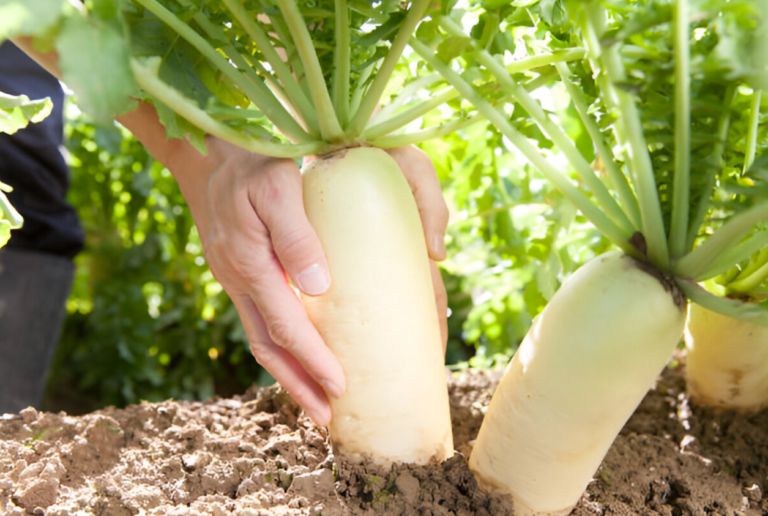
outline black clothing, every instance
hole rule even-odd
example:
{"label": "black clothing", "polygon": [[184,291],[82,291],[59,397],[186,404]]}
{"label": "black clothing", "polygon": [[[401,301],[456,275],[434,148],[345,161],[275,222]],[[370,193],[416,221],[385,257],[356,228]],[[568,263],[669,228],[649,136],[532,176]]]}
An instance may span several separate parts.
{"label": "black clothing", "polygon": [[64,93],[58,81],[10,42],[0,45],[0,91],[13,95],[25,94],[32,99],[50,97],[54,105],[53,113],[40,123],[32,124],[13,135],[0,133],[0,181],[13,187],[14,191],[7,195],[10,201],[24,218],[24,227],[13,231],[7,248],[40,252],[72,258],[84,247],[84,234],[75,210],[65,200],[69,184],[68,168],[61,151],[63,140],[63,113]]}
{"label": "black clothing", "polygon": [[66,313],[66,302],[74,279],[75,267],[70,258],[39,252],[4,248],[0,250],[0,415],[7,413],[16,413],[29,406],[40,408],[50,368]]}

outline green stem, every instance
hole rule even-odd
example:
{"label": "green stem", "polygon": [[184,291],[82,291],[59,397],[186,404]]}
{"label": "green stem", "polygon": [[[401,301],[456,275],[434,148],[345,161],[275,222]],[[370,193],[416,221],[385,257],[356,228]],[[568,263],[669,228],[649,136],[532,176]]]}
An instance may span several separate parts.
{"label": "green stem", "polygon": [[[247,62],[250,67],[256,70],[257,74],[261,74],[261,75],[270,87],[277,95],[280,99],[286,99],[288,98],[282,84],[261,64],[262,63],[250,55],[246,54],[242,56]],[[251,74],[249,74],[249,79],[251,78]]]}
{"label": "green stem", "polygon": [[366,83],[375,69],[375,63],[372,63],[361,71],[350,102],[350,112],[356,112],[359,108],[366,90]]}
{"label": "green stem", "polygon": [[177,91],[163,82],[158,76],[159,59],[156,66],[145,65],[132,58],[131,65],[138,85],[148,93],[162,102],[178,114],[207,133],[253,152],[267,156],[296,159],[301,157],[320,153],[324,147],[323,142],[315,142],[296,145],[294,144],[266,142],[249,137],[218,121],[199,108]]}
{"label": "green stem", "polygon": [[[294,78],[299,84],[306,97],[311,99],[311,92],[306,78],[306,74],[299,54],[293,43],[290,31],[281,16],[270,16],[269,20],[276,36],[274,39],[282,45],[286,55],[285,59],[293,73]],[[274,11],[274,6],[265,0],[261,0],[260,3],[265,12]],[[274,47],[274,44],[267,42],[272,46]]]}
{"label": "green stem", "polygon": [[738,93],[737,89],[734,85],[730,85],[726,91],[723,101],[724,111],[718,122],[718,126],[717,131],[718,141],[713,149],[712,160],[715,164],[707,174],[700,197],[694,211],[694,216],[690,223],[686,245],[686,249],[692,249],[698,236],[701,227],[705,219],[710,202],[710,198],[719,174],[724,168],[726,164],[723,157],[730,127],[731,113],[731,107]]}
{"label": "green stem", "polygon": [[243,92],[283,134],[295,141],[301,143],[307,143],[313,140],[283,107],[264,83],[260,81],[253,83],[240,71],[230,65],[228,61],[199,34],[155,0],[136,0],[142,5],[175,31],[200,52],[217,68],[238,86]]}
{"label": "green stem", "polygon": [[439,74],[434,73],[423,77],[416,79],[404,86],[394,99],[388,103],[377,113],[372,118],[370,123],[375,123],[380,120],[385,120],[391,117],[397,110],[401,106],[405,103],[417,93],[428,88],[443,79]]}
{"label": "green stem", "polygon": [[362,137],[367,140],[375,139],[395,131],[406,125],[430,111],[459,96],[459,92],[452,88],[446,91],[433,97],[428,100],[408,109],[401,113],[368,128],[362,133]]}
{"label": "green stem", "polygon": [[[640,115],[633,96],[615,85],[626,80],[625,70],[618,52],[618,44],[604,49],[598,59],[602,64],[607,83],[613,86],[612,90],[616,97],[620,115],[618,121],[623,127],[623,133],[626,138],[628,155],[630,168],[633,172],[642,221],[642,231],[646,241],[648,257],[653,264],[661,270],[667,270],[669,266],[669,255],[663,217],[651,160],[641,123]],[[605,14],[602,6],[592,1],[585,11],[589,19],[587,24],[593,27],[596,35],[601,34],[605,20]],[[594,49],[595,55],[600,52]]]}
{"label": "green stem", "polygon": [[765,263],[768,259],[768,248],[764,248],[759,251],[756,257],[753,257],[750,261],[740,272],[734,279],[736,281],[742,279],[751,274]]}
{"label": "green stem", "polygon": [[[768,231],[760,231],[751,236],[743,242],[727,250],[705,271],[694,279],[698,282],[703,281],[717,276],[726,272],[736,265],[749,258],[762,249],[768,244]],[[739,281],[742,277],[737,277],[734,281]]]}
{"label": "green stem", "polygon": [[383,93],[408,41],[430,5],[431,0],[414,0],[377,74],[351,121],[347,131],[348,136],[353,138],[360,134],[367,124],[376,108]]}
{"label": "green stem", "polygon": [[584,93],[569,79],[572,75],[567,65],[563,63],[556,63],[555,65],[579,115],[595,145],[597,152],[600,157],[608,175],[617,191],[625,212],[627,213],[635,227],[639,228],[642,224],[638,203],[636,198],[625,176],[622,172],[615,159],[613,153],[605,142],[596,120],[589,114],[589,110]]}
{"label": "green stem", "polygon": [[311,131],[319,134],[319,127],[316,112],[309,99],[304,93],[290,69],[271,44],[266,33],[254,18],[249,15],[239,0],[222,0],[240,26],[244,29],[258,49],[264,56],[279,80],[284,90],[285,97]]}
{"label": "green stem", "polygon": [[768,219],[768,201],[764,201],[733,216],[724,224],[695,249],[679,259],[673,266],[674,273],[683,278],[695,278],[699,277],[724,255],[728,249],[738,244],[758,222]]}
{"label": "green stem", "polygon": [[[587,55],[586,49],[578,47],[554,52],[550,54],[529,56],[513,62],[505,67],[507,72],[511,74],[520,73],[544,66],[559,63],[583,60]],[[441,17],[441,23],[443,18],[448,17]]]}
{"label": "green stem", "polygon": [[350,83],[350,75],[351,71],[349,17],[346,0],[335,0],[335,30],[336,48],[334,56],[333,91],[334,106],[341,125],[345,128],[349,121]]}
{"label": "green stem", "polygon": [[[293,81],[294,92],[289,94],[257,60],[256,66],[252,67],[250,62],[230,44],[229,44],[222,47],[223,51],[239,70],[243,70],[253,84],[260,84],[262,79],[252,68],[256,68],[273,87],[277,95],[287,100],[291,108],[295,110],[308,127],[310,136],[314,139],[319,138],[319,129],[317,123],[317,116],[312,106],[303,94],[297,83]],[[213,24],[204,13],[198,12],[193,18],[212,39],[224,42],[229,40],[221,28]],[[190,0],[179,0],[183,6],[195,7]],[[295,98],[295,92],[300,93],[300,98]]]}
{"label": "green stem", "polygon": [[496,109],[491,103],[487,101],[467,82],[457,73],[440,61],[430,49],[413,37],[410,42],[411,47],[434,69],[459,91],[464,98],[470,102],[505,136],[518,148],[532,164],[538,168],[551,183],[581,211],[583,215],[611,240],[627,253],[637,257],[637,252],[629,242],[631,234],[617,225],[590,201],[588,197],[572,184],[569,178],[543,157],[537,148],[515,129],[508,120],[506,115]]}
{"label": "green stem", "polygon": [[542,72],[535,78],[527,82],[523,85],[527,92],[531,92],[545,85],[557,77],[557,70],[553,67],[549,69]]}
{"label": "green stem", "polygon": [[372,146],[380,148],[390,148],[420,143],[431,139],[438,138],[485,120],[484,116],[477,114],[465,119],[454,120],[416,132],[399,135],[385,136],[366,142]]}
{"label": "green stem", "polygon": [[745,173],[752,165],[754,161],[756,153],[758,128],[759,124],[761,101],[762,92],[759,89],[754,91],[751,104],[750,113],[750,121],[747,138],[743,171]]}
{"label": "green stem", "polygon": [[730,282],[727,287],[730,291],[742,293],[748,293],[759,287],[768,276],[768,263],[766,263],[751,274],[740,280]]}
{"label": "green stem", "polygon": [[691,301],[709,310],[731,317],[747,321],[762,326],[768,326],[768,311],[759,305],[722,297],[712,294],[695,283],[675,278],[675,282],[684,294]]}
{"label": "green stem", "polygon": [[336,114],[311,37],[299,8],[294,0],[276,0],[290,31],[304,67],[305,72],[310,85],[310,93],[317,112],[320,130],[324,140],[331,142],[338,142],[343,138],[344,134]]}
{"label": "green stem", "polygon": [[690,40],[688,0],[677,0],[676,5],[674,28],[675,34],[675,114],[674,141],[675,163],[670,231],[668,240],[670,256],[673,260],[683,255],[690,248],[686,248],[689,218],[690,198],[690,152],[691,148],[690,137],[691,116],[690,97]]}
{"label": "green stem", "polygon": [[[473,40],[474,53],[479,63],[486,67],[508,92],[535,121],[557,146],[591,191],[598,203],[613,221],[626,231],[632,233],[636,232],[636,227],[632,224],[609,191],[597,176],[592,168],[562,129],[549,118],[540,105],[525,89],[517,85],[505,68],[485,50],[479,50]],[[461,27],[448,17],[442,15],[439,19],[440,26],[449,33],[459,37],[468,38]]]}

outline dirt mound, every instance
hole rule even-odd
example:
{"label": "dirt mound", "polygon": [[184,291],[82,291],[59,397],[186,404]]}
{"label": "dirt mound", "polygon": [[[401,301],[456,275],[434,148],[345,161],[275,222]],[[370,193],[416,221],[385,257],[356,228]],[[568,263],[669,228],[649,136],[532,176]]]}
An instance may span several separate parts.
{"label": "dirt mound", "polygon": [[[245,516],[268,515],[512,515],[511,501],[505,496],[480,491],[465,461],[500,373],[465,371],[449,383],[457,456],[443,464],[425,467],[398,466],[386,472],[366,466],[336,468],[326,429],[316,427],[278,387],[251,390],[241,397],[202,403],[174,402],[136,405],[121,410],[109,409],[80,417],[37,412],[32,409],[0,419],[0,515],[182,515]],[[762,494],[768,486],[768,411],[750,416],[689,408],[680,369],[669,369],[618,437],[574,515],[649,515],[768,514],[768,501]]]}

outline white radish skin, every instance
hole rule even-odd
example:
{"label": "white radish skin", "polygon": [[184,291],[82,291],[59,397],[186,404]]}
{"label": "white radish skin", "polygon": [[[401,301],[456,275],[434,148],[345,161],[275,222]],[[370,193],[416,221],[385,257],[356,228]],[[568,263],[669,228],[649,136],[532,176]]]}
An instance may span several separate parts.
{"label": "white radish skin", "polygon": [[619,431],[652,385],[682,336],[685,313],[657,278],[639,269],[635,260],[621,253],[608,253],[591,260],[567,280],[538,317],[515,355],[493,397],[469,461],[470,467],[484,486],[510,493],[515,498],[515,515],[566,515],[578,501]]}
{"label": "white radish skin", "polygon": [[309,162],[303,172],[305,210],[326,252],[333,284],[323,296],[302,298],[310,318],[343,367],[347,382],[347,392],[339,399],[330,398],[333,414],[330,430],[335,449],[342,459],[358,463],[364,456],[379,464],[404,463],[424,464],[449,458],[454,451],[442,344],[425,238],[414,196],[396,163],[386,152],[373,148],[355,148]]}
{"label": "white radish skin", "polygon": [[685,334],[686,345],[688,349],[686,365],[687,389],[693,403],[702,406],[709,406],[750,411],[756,411],[768,406],[768,328],[710,311],[698,305],[691,304]]}

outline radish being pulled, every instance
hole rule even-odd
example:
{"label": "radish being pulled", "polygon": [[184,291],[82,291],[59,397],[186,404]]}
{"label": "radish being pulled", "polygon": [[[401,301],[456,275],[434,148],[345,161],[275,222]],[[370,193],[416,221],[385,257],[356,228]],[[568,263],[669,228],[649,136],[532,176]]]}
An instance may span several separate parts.
{"label": "radish being pulled", "polygon": [[[392,461],[424,464],[449,458],[454,452],[440,334],[424,235],[413,195],[396,162],[384,151],[373,148],[356,148],[341,151],[313,161],[304,169],[305,205],[308,217],[322,242],[331,270],[336,271],[330,291],[319,297],[303,296],[310,317],[341,363],[347,375],[348,393],[337,400],[331,398],[334,415],[331,425],[334,444],[342,455],[357,460],[368,455],[380,463],[382,457]],[[410,399],[431,400],[427,404],[404,401]]]}

